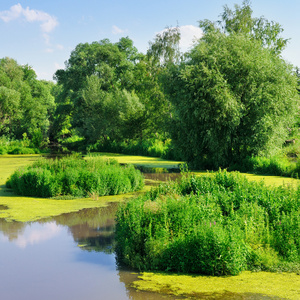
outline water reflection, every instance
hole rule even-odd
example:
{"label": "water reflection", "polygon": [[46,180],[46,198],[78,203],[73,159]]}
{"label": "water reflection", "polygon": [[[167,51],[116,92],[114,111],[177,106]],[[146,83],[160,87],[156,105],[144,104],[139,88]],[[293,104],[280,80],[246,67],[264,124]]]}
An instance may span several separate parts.
{"label": "water reflection", "polygon": [[62,229],[53,222],[45,224],[46,225],[42,227],[38,226],[35,224],[31,224],[27,226],[22,228],[22,230],[17,231],[7,232],[8,234],[6,235],[7,239],[3,238],[2,237],[2,241],[7,241],[12,242],[18,246],[20,248],[25,248],[29,245],[37,244],[50,239],[56,236],[61,230]]}
{"label": "water reflection", "polygon": [[0,232],[4,233],[3,234],[3,237],[7,237],[9,241],[12,241],[18,238],[19,235],[23,234],[24,230],[27,225],[21,222],[7,222],[3,219],[0,219]]}
{"label": "water reflection", "polygon": [[157,185],[162,182],[169,181],[173,181],[178,180],[180,179],[182,175],[179,173],[144,173],[145,181],[147,185]]}
{"label": "water reflection", "polygon": [[87,299],[91,300],[106,299],[130,299],[134,300],[147,299],[152,300],[173,299],[177,298],[146,292],[139,292],[130,286],[132,281],[137,279],[137,275],[129,270],[121,270],[117,268],[115,256],[113,252],[114,242],[114,221],[117,204],[113,203],[105,208],[83,210],[77,213],[65,214],[51,219],[30,223],[6,222],[0,219],[0,247],[1,251],[0,264],[1,299],[9,300],[24,299],[63,300],[68,299],[77,300]]}
{"label": "water reflection", "polygon": [[118,203],[112,203],[108,206],[103,208],[86,209],[76,213],[64,214],[53,219],[57,222],[57,224],[63,225],[67,225],[69,233],[72,235],[74,240],[82,250],[102,252],[109,254],[113,253],[113,250],[115,241],[114,237],[115,219],[115,214],[117,209]]}

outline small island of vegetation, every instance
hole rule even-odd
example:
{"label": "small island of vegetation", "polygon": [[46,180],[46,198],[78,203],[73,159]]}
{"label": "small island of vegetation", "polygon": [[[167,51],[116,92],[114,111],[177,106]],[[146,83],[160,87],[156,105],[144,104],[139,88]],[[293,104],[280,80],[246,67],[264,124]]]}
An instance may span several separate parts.
{"label": "small island of vegetation", "polygon": [[8,180],[6,186],[13,189],[16,194],[24,196],[49,197],[59,199],[76,198],[96,196],[114,195],[136,191],[142,188],[144,184],[144,180],[140,171],[135,169],[132,165],[122,166],[115,160],[94,156],[83,159],[77,156],[71,156],[53,160],[49,159],[43,158],[26,167],[20,168],[14,172]]}
{"label": "small island of vegetation", "polygon": [[194,273],[210,275],[236,275],[245,270],[258,271],[300,271],[300,218],[299,214],[300,198],[300,189],[285,187],[268,187],[262,182],[251,182],[237,172],[220,171],[216,173],[198,177],[185,172],[180,182],[170,182],[153,189],[145,195],[121,205],[117,214],[117,222],[116,233],[118,258],[120,262],[143,271],[153,271],[157,270],[184,273]]}

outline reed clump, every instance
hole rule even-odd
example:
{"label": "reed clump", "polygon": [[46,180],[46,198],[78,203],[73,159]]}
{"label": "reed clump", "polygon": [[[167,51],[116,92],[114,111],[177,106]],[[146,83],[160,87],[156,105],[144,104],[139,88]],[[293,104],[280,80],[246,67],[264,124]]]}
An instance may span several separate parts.
{"label": "reed clump", "polygon": [[108,195],[115,195],[139,190],[144,186],[144,180],[142,174],[131,165],[125,166],[121,166],[115,160],[98,157],[90,157],[83,159],[77,156],[71,156],[53,160],[44,158],[39,160],[32,165],[16,170],[11,176],[6,183],[7,187],[12,189],[16,194],[24,196],[32,196],[48,198],[49,197],[60,199],[69,198],[81,198],[93,195],[103,196]]}
{"label": "reed clump", "polygon": [[116,237],[117,243],[116,250],[119,263],[144,271],[154,270],[211,275],[236,275],[245,270],[284,271],[300,271],[300,188],[280,187],[268,187],[262,182],[250,182],[238,172],[219,171],[217,173],[199,177],[195,177],[187,172],[183,176],[180,182],[170,182],[153,189],[145,195],[122,204],[117,213]]}

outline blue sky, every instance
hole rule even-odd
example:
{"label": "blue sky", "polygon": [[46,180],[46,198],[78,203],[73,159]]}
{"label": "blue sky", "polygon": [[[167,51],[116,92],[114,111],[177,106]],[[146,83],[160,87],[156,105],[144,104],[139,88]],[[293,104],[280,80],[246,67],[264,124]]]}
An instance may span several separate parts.
{"label": "blue sky", "polygon": [[[242,5],[242,0],[187,0],[183,1],[175,0],[109,0],[53,0],[49,1],[33,0],[5,0],[0,2],[0,59],[7,56],[16,60],[20,64],[29,64],[36,72],[39,79],[52,80],[53,75],[58,68],[64,68],[64,63],[69,57],[72,50],[80,43],[97,41],[107,38],[116,43],[122,36],[129,36],[140,52],[146,52],[150,41],[167,26],[182,26],[183,46],[185,50],[191,43],[193,37],[201,34],[198,27],[198,21],[203,19],[218,20],[225,4],[232,8],[235,3]],[[300,0],[252,0],[252,7],[254,16],[258,17],[262,15],[269,20],[273,20],[281,24],[284,29],[283,37],[291,39],[287,48],[283,53],[283,58],[296,66],[300,66],[300,26],[297,21],[300,9]]]}

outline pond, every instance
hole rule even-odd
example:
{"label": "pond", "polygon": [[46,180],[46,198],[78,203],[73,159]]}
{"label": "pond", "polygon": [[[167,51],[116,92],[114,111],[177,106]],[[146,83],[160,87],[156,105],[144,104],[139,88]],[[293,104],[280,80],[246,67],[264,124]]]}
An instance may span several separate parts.
{"label": "pond", "polygon": [[[114,241],[114,216],[118,203],[112,203],[106,207],[87,209],[74,213],[63,214],[59,216],[36,222],[7,222],[0,218],[0,247],[1,251],[0,266],[1,299],[10,300],[24,299],[37,300],[60,300],[73,299],[71,300],[94,299],[127,299],[136,300],[145,299],[149,300],[186,299],[182,297],[170,296],[153,292],[137,291],[131,284],[138,279],[138,274],[131,270],[122,269],[117,266],[115,255],[113,251]],[[211,294],[197,295],[197,299],[283,299],[254,294],[236,294],[228,292],[219,296]]]}
{"label": "pond", "polygon": [[112,249],[114,242],[114,214],[118,204],[114,203],[105,208],[86,209],[79,212],[66,214],[46,220],[32,223],[8,222],[0,219],[0,247],[1,251],[0,262],[0,273],[1,299],[9,300],[24,299],[36,300],[70,299],[74,300],[91,299],[169,299],[159,294],[137,291],[130,286],[131,282],[137,279],[137,275],[131,271],[123,270],[117,267],[114,253]]}

